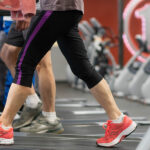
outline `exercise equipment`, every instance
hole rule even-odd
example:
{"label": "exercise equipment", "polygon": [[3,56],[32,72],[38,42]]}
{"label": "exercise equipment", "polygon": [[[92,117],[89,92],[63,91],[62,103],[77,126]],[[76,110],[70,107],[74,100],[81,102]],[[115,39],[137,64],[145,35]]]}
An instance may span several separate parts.
{"label": "exercise equipment", "polygon": [[[136,75],[133,79],[129,84],[129,94],[133,96],[130,96],[130,98],[140,100],[142,100],[142,92],[141,88],[144,83],[145,83],[147,79],[150,75],[150,58],[148,58],[145,63],[142,64]],[[145,91],[148,92],[148,89]]]}
{"label": "exercise equipment", "polygon": [[150,128],[149,128],[144,137],[136,149],[137,150],[150,150],[150,142],[149,144],[150,140]]}
{"label": "exercise equipment", "polygon": [[135,55],[131,57],[131,58],[128,62],[124,67],[122,71],[121,70],[118,76],[115,80],[114,85],[114,90],[118,96],[123,96],[128,95],[130,94],[129,89],[129,84],[133,79],[135,77],[138,70],[141,66],[141,62],[137,61],[138,56],[140,56],[142,52],[147,51],[147,49],[146,42],[143,42],[141,37],[140,35],[136,35],[136,39],[139,45],[139,49],[140,48],[136,53]]}
{"label": "exercise equipment", "polygon": [[[137,72],[136,76],[133,79],[129,84],[129,91],[131,92],[129,92],[131,96],[128,97],[134,100],[137,100],[148,104],[149,103],[150,105],[150,99],[149,99],[147,94],[149,93],[148,88],[149,90],[150,85],[149,87],[149,82],[147,82],[148,79],[150,75],[150,57],[149,57],[145,60],[147,61],[143,63],[140,68]],[[147,42],[145,42],[147,41],[143,42],[143,47],[145,52],[149,52],[149,51],[147,47]]]}
{"label": "exercise equipment", "polygon": [[150,91],[149,93],[150,85],[150,77],[148,77],[146,81],[145,81],[141,87],[142,101],[142,102],[146,104],[150,104]]}

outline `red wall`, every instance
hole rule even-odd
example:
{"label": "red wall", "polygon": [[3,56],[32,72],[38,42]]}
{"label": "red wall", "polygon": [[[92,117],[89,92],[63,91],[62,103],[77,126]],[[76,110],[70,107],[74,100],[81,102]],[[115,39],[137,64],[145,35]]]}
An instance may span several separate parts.
{"label": "red wall", "polygon": [[[118,35],[118,0],[84,0],[85,4],[85,12],[84,17],[83,19],[87,20],[92,17],[96,17],[101,23],[103,26],[107,26],[111,28],[114,32],[114,33]],[[124,52],[124,60],[125,62],[129,59],[131,55],[125,47]],[[115,57],[117,62],[118,62],[118,48],[113,48],[111,50]],[[126,4],[129,0],[125,0]]]}

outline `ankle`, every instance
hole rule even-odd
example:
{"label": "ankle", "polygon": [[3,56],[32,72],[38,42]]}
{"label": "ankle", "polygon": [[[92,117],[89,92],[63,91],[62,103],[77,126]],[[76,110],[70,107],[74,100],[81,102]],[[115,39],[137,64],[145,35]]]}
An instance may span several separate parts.
{"label": "ankle", "polygon": [[122,113],[123,112],[118,111],[120,112],[116,111],[109,111],[111,112],[107,112],[109,120],[115,120],[119,118]]}
{"label": "ankle", "polygon": [[38,103],[40,103],[41,102],[39,98],[36,93],[35,94],[29,95],[26,100],[26,106],[34,109],[38,107]]}
{"label": "ankle", "polygon": [[50,121],[55,121],[57,119],[56,112],[48,112],[42,111],[42,115],[45,117]]}
{"label": "ankle", "polygon": [[7,125],[1,124],[2,129],[7,130],[8,130],[13,127],[11,125]]}
{"label": "ankle", "polygon": [[124,115],[122,112],[121,115],[115,119],[111,121],[114,123],[121,123],[123,121]]}

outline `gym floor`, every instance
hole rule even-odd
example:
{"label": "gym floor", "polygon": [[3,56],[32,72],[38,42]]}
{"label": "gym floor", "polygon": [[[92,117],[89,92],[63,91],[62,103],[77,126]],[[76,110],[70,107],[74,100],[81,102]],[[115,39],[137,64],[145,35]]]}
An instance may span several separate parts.
{"label": "gym floor", "polygon": [[[57,83],[57,96],[56,107],[57,115],[61,118],[63,125],[65,129],[64,133],[60,135],[46,134],[33,134],[27,133],[15,132],[15,145],[9,146],[1,146],[0,149],[3,150],[59,150],[96,150],[98,149],[103,150],[107,149],[120,150],[135,150],[138,144],[144,135],[150,125],[139,125],[134,133],[132,134],[115,147],[113,148],[107,148],[97,147],[95,143],[97,138],[98,138],[104,134],[104,131],[102,127],[102,123],[106,121],[107,117],[102,108],[99,107],[97,103],[92,96],[88,93],[84,92],[74,89],[70,88],[67,83]],[[116,98],[117,103],[123,112],[128,113],[128,115],[137,120],[150,120],[149,109],[150,106],[148,106],[135,102],[123,99]],[[140,116],[142,118],[136,118]]]}
{"label": "gym floor", "polygon": [[[123,98],[119,98],[115,97],[116,102],[120,109],[128,111],[129,115],[131,116],[140,117],[138,116],[142,117],[146,117],[149,121],[150,119],[150,105],[146,105],[136,102],[128,100]],[[67,83],[57,83],[57,98],[83,98],[87,99],[89,103],[97,103],[91,94],[86,92],[83,92],[79,90],[71,88],[70,87]]]}

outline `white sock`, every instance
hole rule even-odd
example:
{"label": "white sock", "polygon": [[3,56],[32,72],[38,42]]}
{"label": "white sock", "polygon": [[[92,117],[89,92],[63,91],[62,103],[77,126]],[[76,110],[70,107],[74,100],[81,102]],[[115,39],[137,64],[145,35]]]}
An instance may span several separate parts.
{"label": "white sock", "polygon": [[26,100],[26,106],[34,109],[35,108],[37,108],[39,102],[41,102],[41,101],[37,95],[36,92],[35,94],[29,95]]}
{"label": "white sock", "polygon": [[123,121],[124,115],[122,112],[121,114],[116,120],[112,120],[113,123],[121,123]]}
{"label": "white sock", "polygon": [[1,127],[5,130],[9,130],[11,128],[13,128],[8,126],[9,127],[7,127],[2,124]]}
{"label": "white sock", "polygon": [[42,111],[42,115],[45,117],[46,117],[49,122],[53,122],[57,119],[56,112],[48,112]]}

